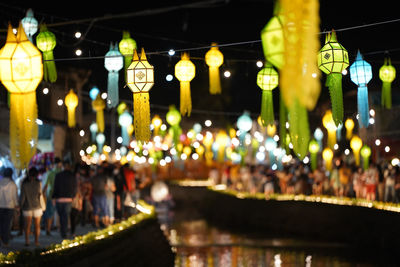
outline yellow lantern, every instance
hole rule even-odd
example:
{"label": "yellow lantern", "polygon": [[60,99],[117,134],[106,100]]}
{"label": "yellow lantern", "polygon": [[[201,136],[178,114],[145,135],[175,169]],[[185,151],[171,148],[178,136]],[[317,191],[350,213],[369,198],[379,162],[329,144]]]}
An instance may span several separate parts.
{"label": "yellow lantern", "polygon": [[96,112],[96,122],[98,127],[98,131],[99,133],[103,133],[105,128],[104,115],[104,110],[106,105],[104,100],[101,97],[99,93],[96,97],[96,99],[92,101],[92,107],[95,112]]}
{"label": "yellow lantern", "polygon": [[187,53],[186,52],[182,54],[181,60],[175,65],[175,75],[180,82],[180,113],[184,116],[187,114],[189,117],[192,109],[191,95],[190,88],[190,82],[195,76],[195,65],[191,62]]}
{"label": "yellow lantern", "polygon": [[154,67],[148,63],[143,47],[141,53],[140,60],[135,49],[134,53],[133,60],[127,71],[127,83],[129,87],[133,93],[134,103],[134,118],[135,136],[137,140],[146,142],[150,140],[150,114],[149,91],[154,84]]}
{"label": "yellow lantern", "polygon": [[226,132],[222,130],[220,130],[216,136],[215,140],[218,145],[218,154],[217,158],[219,162],[224,162],[225,150],[229,140]]}
{"label": "yellow lantern", "polygon": [[188,158],[192,152],[192,150],[190,146],[184,146],[183,151],[184,155],[185,153]]}
{"label": "yellow lantern", "polygon": [[152,124],[154,127],[154,135],[158,135],[159,128],[160,128],[162,123],[162,119],[157,115],[155,115],[152,120]]}
{"label": "yellow lantern", "polygon": [[333,152],[330,148],[325,148],[322,153],[322,156],[325,162],[325,166],[326,170],[330,171],[332,170],[332,166]]}
{"label": "yellow lantern", "polygon": [[42,53],[28,40],[23,28],[22,23],[20,23],[16,35],[14,35],[11,24],[9,24],[6,42],[0,51],[0,77],[1,81],[10,94],[10,131],[9,129],[11,158],[15,168],[20,169],[27,168],[31,157],[35,154],[38,135],[37,116],[36,89],[43,77]]}
{"label": "yellow lantern", "polygon": [[350,140],[351,139],[353,134],[352,133],[352,132],[354,128],[354,121],[350,118],[349,118],[345,121],[346,135],[346,139]]}
{"label": "yellow lantern", "polygon": [[336,142],[336,125],[333,119],[331,110],[327,110],[325,114],[322,119],[323,126],[327,129],[328,135],[328,141],[327,143],[329,148],[333,149],[334,146]]}
{"label": "yellow lantern", "polygon": [[200,145],[196,148],[196,152],[199,156],[199,159],[202,159],[204,152],[205,151],[204,146]]}
{"label": "yellow lantern", "polygon": [[365,145],[361,148],[360,153],[363,159],[363,169],[366,170],[369,168],[369,160],[371,153],[371,148],[369,146]]}
{"label": "yellow lantern", "polygon": [[67,108],[68,112],[68,127],[71,128],[75,127],[76,123],[75,116],[75,110],[78,104],[78,97],[73,90],[74,89],[70,89],[69,93],[65,96],[65,104]]}
{"label": "yellow lantern", "polygon": [[361,138],[360,138],[356,135],[355,135],[351,138],[350,142],[350,146],[353,151],[354,156],[356,165],[359,166],[360,164],[360,151],[363,143],[362,142]]}
{"label": "yellow lantern", "polygon": [[212,46],[210,50],[206,53],[205,57],[205,61],[206,63],[209,67],[209,86],[210,86],[209,90],[210,94],[220,94],[221,92],[221,85],[220,81],[219,68],[223,63],[224,58],[223,55],[218,48],[217,44],[212,42]]}
{"label": "yellow lantern", "polygon": [[277,129],[275,124],[270,124],[266,126],[267,130],[267,135],[271,137],[275,136]]}
{"label": "yellow lantern", "polygon": [[207,132],[203,139],[203,143],[205,147],[205,154],[206,162],[208,166],[212,165],[213,152],[212,152],[211,148],[213,141],[213,136],[211,132]]}

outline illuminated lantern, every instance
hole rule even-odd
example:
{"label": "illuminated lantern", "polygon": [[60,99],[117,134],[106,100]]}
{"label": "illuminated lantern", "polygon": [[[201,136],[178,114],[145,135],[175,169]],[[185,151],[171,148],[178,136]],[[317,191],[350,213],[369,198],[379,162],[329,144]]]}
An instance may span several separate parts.
{"label": "illuminated lantern", "polygon": [[212,43],[212,46],[205,56],[205,61],[206,63],[209,67],[209,86],[210,86],[209,90],[210,94],[220,94],[221,92],[221,85],[220,81],[219,68],[223,63],[224,58],[223,55],[218,48],[218,47],[216,43]]}
{"label": "illuminated lantern", "polygon": [[133,119],[130,113],[126,110],[119,116],[119,117],[118,121],[121,127],[122,144],[122,145],[127,146],[129,145],[130,140],[128,130],[128,128],[131,124],[132,126]]}
{"label": "illuminated lantern", "polygon": [[176,110],[175,106],[171,105],[169,108],[169,110],[166,115],[166,120],[171,127],[170,128],[170,133],[171,133],[174,145],[176,147],[179,142],[179,137],[181,133],[181,129],[179,125],[179,124],[181,120],[181,115],[178,110]]}
{"label": "illuminated lantern", "polygon": [[53,51],[56,45],[56,38],[54,34],[48,30],[45,24],[40,25],[40,31],[36,38],[36,42],[37,46],[43,53],[44,75],[44,80],[53,83],[57,80],[57,76],[56,67],[54,59]]}
{"label": "illuminated lantern", "polygon": [[188,157],[191,155],[192,151],[191,147],[189,146],[184,146],[183,151],[184,154]]}
{"label": "illuminated lantern", "polygon": [[209,167],[210,166],[212,165],[213,151],[212,153],[213,136],[211,132],[207,132],[205,136],[204,135],[203,143],[205,147],[205,155],[206,163]]}
{"label": "illuminated lantern", "polygon": [[257,77],[257,84],[262,90],[261,114],[261,121],[263,126],[272,125],[274,122],[274,118],[273,99],[272,90],[278,86],[279,79],[278,72],[273,68],[271,64],[267,62],[264,68],[258,72]]}
{"label": "illuminated lantern", "polygon": [[339,124],[337,127],[336,132],[336,139],[338,143],[340,142],[341,138],[341,133],[343,126],[343,124]]}
{"label": "illuminated lantern", "polygon": [[220,130],[216,136],[215,141],[217,143],[218,147],[217,159],[220,163],[224,162],[225,151],[226,147],[228,144],[229,140],[228,136],[226,132],[222,130]]}
{"label": "illuminated lantern", "polygon": [[96,113],[96,123],[98,127],[98,132],[103,133],[104,131],[105,126],[104,117],[105,101],[101,98],[100,94],[98,94],[95,100],[92,101],[92,107],[93,109]]}
{"label": "illuminated lantern", "polygon": [[318,143],[315,139],[312,139],[309,143],[309,149],[311,161],[311,169],[314,170],[317,168],[317,153],[318,153],[320,149],[320,145]]}
{"label": "illuminated lantern", "polygon": [[363,169],[366,170],[369,168],[369,160],[371,153],[371,148],[369,146],[365,145],[361,148],[360,153],[363,159]]}
{"label": "illuminated lantern", "polygon": [[271,137],[275,136],[276,132],[277,128],[276,130],[276,125],[274,124],[270,125],[268,125],[267,128],[267,135]]}
{"label": "illuminated lantern", "polygon": [[27,36],[30,41],[32,42],[32,36],[37,32],[38,28],[38,21],[34,18],[34,14],[32,9],[28,9],[26,13],[26,15],[21,21],[22,25]]}
{"label": "illuminated lantern", "polygon": [[137,48],[136,42],[135,40],[131,38],[130,33],[127,31],[123,31],[122,39],[119,43],[119,49],[120,53],[124,56],[124,65],[125,81],[127,81],[127,70],[130,65],[132,61],[132,57],[134,52]]}
{"label": "illuminated lantern", "polygon": [[197,134],[201,132],[202,128],[201,124],[197,123],[196,122],[193,126],[193,129],[195,132]]}
{"label": "illuminated lantern", "polygon": [[105,142],[105,135],[101,132],[97,134],[96,139],[98,151],[100,153],[102,153],[103,149],[103,146]]}
{"label": "illuminated lantern", "polygon": [[68,127],[72,128],[75,127],[76,123],[75,116],[75,110],[78,104],[78,97],[73,90],[74,89],[70,89],[69,93],[65,96],[65,104],[67,108],[68,112]]}
{"label": "illuminated lantern", "polygon": [[352,138],[354,126],[354,121],[350,118],[349,118],[345,121],[346,135],[346,139],[349,140]]}
{"label": "illuminated lantern", "polygon": [[121,102],[117,107],[117,111],[118,115],[121,115],[127,108],[127,106],[125,102]]}
{"label": "illuminated lantern", "polygon": [[95,100],[97,96],[98,94],[99,96],[100,90],[96,87],[92,87],[90,91],[89,92],[89,97],[93,100]]}
{"label": "illuminated lantern", "polygon": [[200,145],[195,149],[197,154],[199,155],[199,159],[202,159],[203,157],[204,152],[205,150],[204,146]]}
{"label": "illuminated lantern", "polygon": [[95,141],[97,132],[98,132],[98,128],[97,123],[93,122],[94,123],[90,124],[89,129],[91,133],[91,138],[93,142]]}
{"label": "illuminated lantern", "polygon": [[382,107],[389,109],[391,109],[392,105],[391,87],[391,83],[392,83],[396,76],[396,70],[391,64],[391,62],[390,57],[389,59],[385,59],[384,64],[380,69],[379,72],[379,76],[383,83],[382,84],[381,103]]}
{"label": "illuminated lantern", "polygon": [[150,127],[150,112],[149,91],[154,84],[154,67],[148,63],[143,47],[141,53],[140,60],[135,49],[134,52],[133,60],[127,71],[127,83],[133,93],[134,107],[134,118],[135,136],[137,140],[145,142],[149,141],[151,136]]}
{"label": "illuminated lantern", "polygon": [[183,116],[188,115],[189,117],[192,109],[191,95],[190,86],[190,82],[195,76],[195,65],[191,62],[187,53],[186,52],[182,54],[181,60],[175,65],[175,74],[176,78],[180,81],[180,111]]}
{"label": "illuminated lantern", "polygon": [[42,54],[28,39],[20,22],[16,35],[15,36],[11,25],[9,23],[6,42],[0,51],[0,80],[10,94],[10,122],[9,131],[11,159],[15,168],[20,169],[27,168],[30,160],[35,153],[38,135],[36,95],[36,89],[43,77]]}
{"label": "illuminated lantern", "polygon": [[154,134],[155,136],[158,135],[159,130],[162,124],[162,119],[157,115],[155,115],[152,120],[152,124],[154,127]]}
{"label": "illuminated lantern", "polygon": [[119,101],[119,90],[118,86],[119,78],[119,71],[123,68],[124,62],[123,58],[116,45],[111,44],[108,52],[106,53],[105,58],[104,65],[108,72],[107,93],[107,105],[110,109],[116,107]]}
{"label": "illuminated lantern", "polygon": [[328,109],[322,119],[323,126],[325,127],[328,133],[328,135],[327,146],[331,149],[333,149],[335,144],[336,144],[336,130],[337,128],[334,121],[332,116],[332,112],[329,110]]}
{"label": "illuminated lantern", "polygon": [[357,101],[360,127],[368,127],[369,123],[369,112],[368,95],[368,91],[367,84],[372,78],[372,69],[371,65],[362,58],[360,51],[358,51],[356,59],[354,63],[350,67],[350,77],[353,82],[358,86]]}
{"label": "illuminated lantern", "polygon": [[273,138],[269,137],[268,137],[265,142],[265,147],[269,154],[270,165],[271,167],[274,163],[275,165],[275,158],[274,154],[276,147],[277,149],[277,144],[275,140]]}
{"label": "illuminated lantern", "polygon": [[362,140],[357,135],[353,135],[353,136],[350,141],[350,146],[353,151],[353,153],[355,160],[356,165],[359,166],[360,164],[360,150],[362,146]]}
{"label": "illuminated lantern", "polygon": [[242,145],[245,136],[247,132],[251,130],[253,122],[250,116],[249,117],[249,112],[245,111],[238,119],[237,122],[237,126],[240,131],[240,135],[239,138]]}
{"label": "illuminated lantern", "polygon": [[322,140],[324,135],[322,130],[320,128],[316,128],[314,132],[314,137],[317,141],[319,145],[321,151],[322,147]]}
{"label": "illuminated lantern", "polygon": [[322,157],[324,160],[325,164],[325,168],[327,171],[331,171],[332,170],[332,166],[333,152],[330,148],[325,148],[322,153]]}
{"label": "illuminated lantern", "polygon": [[341,44],[337,42],[337,39],[335,31],[331,31],[333,32],[327,34],[325,41],[325,45],[320,49],[318,56],[318,65],[320,70],[327,74],[326,85],[329,89],[330,94],[333,118],[336,125],[337,126],[343,122],[343,104],[342,81],[342,73],[349,65],[348,52]]}

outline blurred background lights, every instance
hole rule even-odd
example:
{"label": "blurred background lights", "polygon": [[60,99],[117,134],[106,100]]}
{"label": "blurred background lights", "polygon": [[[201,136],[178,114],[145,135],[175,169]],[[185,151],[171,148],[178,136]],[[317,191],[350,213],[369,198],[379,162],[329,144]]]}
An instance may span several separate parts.
{"label": "blurred background lights", "polygon": [[206,120],[204,123],[206,127],[210,127],[212,125],[212,121],[210,120]]}
{"label": "blurred background lights", "polygon": [[77,31],[77,33],[76,31],[74,35],[76,39],[82,38],[80,37],[82,36],[81,32]]}
{"label": "blurred background lights", "polygon": [[175,50],[174,49],[170,49],[168,52],[169,55],[171,56],[175,55]]}
{"label": "blurred background lights", "polygon": [[62,99],[58,99],[57,101],[57,105],[60,106],[64,105],[63,104],[63,100]]}
{"label": "blurred background lights", "polygon": [[81,56],[82,54],[82,50],[81,49],[77,49],[76,48],[75,53],[77,56]]}

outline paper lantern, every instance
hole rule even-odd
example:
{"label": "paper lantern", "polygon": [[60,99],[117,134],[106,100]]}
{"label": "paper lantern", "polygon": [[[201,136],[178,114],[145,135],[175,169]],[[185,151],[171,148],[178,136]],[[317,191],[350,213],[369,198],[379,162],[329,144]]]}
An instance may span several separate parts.
{"label": "paper lantern", "polygon": [[333,152],[330,148],[325,148],[322,153],[322,157],[324,160],[325,164],[325,168],[327,171],[331,171],[332,170],[332,166]]}
{"label": "paper lantern", "polygon": [[118,123],[120,124],[121,128],[122,144],[122,145],[127,146],[129,145],[130,141],[130,139],[128,131],[128,128],[131,124],[132,126],[133,119],[131,114],[126,110],[120,115],[119,114]]}
{"label": "paper lantern", "polygon": [[314,171],[317,167],[317,154],[319,151],[320,150],[320,146],[318,142],[314,139],[312,139],[309,143],[309,148],[311,163],[311,169]]}
{"label": "paper lantern", "polygon": [[14,35],[11,24],[8,25],[8,29],[6,42],[0,51],[0,80],[10,94],[10,126],[9,130],[11,159],[16,169],[20,169],[27,168],[31,157],[35,154],[38,134],[38,127],[36,122],[37,116],[36,89],[43,77],[42,54],[28,39],[20,22],[16,35]]}
{"label": "paper lantern", "polygon": [[196,122],[193,126],[193,129],[195,132],[197,134],[201,132],[202,128],[201,124],[197,123]]}
{"label": "paper lantern", "polygon": [[280,147],[284,148],[287,154],[291,153],[290,152],[289,149],[289,143],[286,142],[286,138],[287,132],[286,124],[288,120],[288,112],[283,99],[282,94],[279,94],[279,136],[281,137],[279,141],[280,143]]}
{"label": "paper lantern", "polygon": [[174,145],[175,147],[179,142],[179,136],[181,132],[181,128],[180,128],[179,124],[181,120],[181,115],[178,110],[176,110],[175,106],[171,105],[169,108],[169,110],[166,115],[166,120],[171,127],[170,128],[170,133],[171,133]]}
{"label": "paper lantern", "polygon": [[354,126],[354,121],[350,118],[349,118],[345,121],[346,135],[346,139],[349,140],[352,138]]}
{"label": "paper lantern", "polygon": [[223,55],[218,48],[217,44],[212,42],[212,46],[205,56],[205,61],[206,63],[209,67],[209,90],[210,94],[220,94],[221,92],[221,86],[220,79],[219,68],[223,63],[224,58]]}
{"label": "paper lantern", "polygon": [[191,95],[190,86],[190,82],[195,76],[195,65],[190,61],[189,56],[185,51],[182,55],[181,60],[176,63],[175,68],[175,74],[176,78],[180,81],[180,111],[183,116],[190,116],[192,108]]}
{"label": "paper lantern", "polygon": [[276,125],[274,124],[270,125],[267,125],[267,135],[271,137],[274,137],[276,133]]}
{"label": "paper lantern", "polygon": [[247,132],[251,130],[253,122],[249,114],[250,113],[246,111],[238,118],[237,122],[237,126],[240,131],[240,133],[239,137],[241,145],[243,145],[244,138]]}
{"label": "paper lantern", "polygon": [[337,126],[343,122],[343,104],[342,81],[342,73],[349,65],[348,52],[341,44],[337,42],[337,39],[335,31],[331,31],[333,32],[327,34],[325,41],[325,45],[320,49],[318,56],[318,65],[320,70],[327,74],[326,86],[328,86],[330,94],[333,118],[334,121]]}
{"label": "paper lantern", "polygon": [[275,151],[277,148],[277,143],[273,138],[269,137],[268,137],[265,142],[265,147],[269,154],[270,166],[271,166],[276,163],[275,154],[274,156]]}
{"label": "paper lantern", "polygon": [[96,139],[98,151],[100,153],[102,153],[103,149],[103,146],[105,142],[105,135],[101,132],[97,134]]}
{"label": "paper lantern", "polygon": [[228,146],[229,138],[227,134],[224,130],[220,130],[216,136],[215,141],[217,143],[218,147],[217,159],[220,163],[224,162],[225,151],[227,144]]}
{"label": "paper lantern", "polygon": [[356,59],[354,63],[350,67],[350,77],[353,82],[358,86],[357,99],[358,112],[359,116],[359,121],[360,127],[368,127],[369,123],[369,112],[368,95],[368,91],[367,84],[372,78],[372,69],[371,65],[362,58],[360,51],[358,51]]}
{"label": "paper lantern", "polygon": [[43,53],[44,75],[44,80],[53,83],[57,80],[57,76],[56,67],[54,59],[53,51],[56,45],[56,38],[54,34],[48,30],[45,24],[40,25],[40,31],[36,38],[36,42],[37,46]]}
{"label": "paper lantern", "polygon": [[350,141],[350,146],[353,151],[353,153],[355,160],[356,165],[359,166],[360,164],[360,150],[362,146],[362,140],[357,135],[353,135],[353,136]]}
{"label": "paper lantern", "polygon": [[333,119],[332,113],[331,110],[327,110],[325,114],[322,119],[323,126],[325,127],[328,133],[328,135],[327,146],[331,149],[333,149],[335,144],[336,144],[336,130],[337,128]]}
{"label": "paper lantern", "polygon": [[279,77],[277,72],[270,63],[267,62],[264,68],[258,72],[257,77],[257,84],[262,90],[261,113],[261,121],[263,126],[272,125],[274,122],[274,118],[273,99],[272,90],[278,86],[279,81]]}
{"label": "paper lantern", "polygon": [[89,129],[91,133],[91,138],[93,142],[95,141],[97,132],[98,132],[98,127],[97,123],[94,122],[90,124]]}
{"label": "paper lantern", "polygon": [[119,101],[119,71],[123,68],[124,62],[122,54],[118,51],[117,45],[110,44],[110,50],[106,53],[105,58],[104,65],[108,72],[107,91],[107,105],[110,109],[116,107]]}
{"label": "paper lantern", "polygon": [[68,127],[71,128],[75,127],[76,123],[75,116],[75,111],[78,104],[78,97],[75,93],[73,89],[70,89],[69,93],[65,96],[65,101],[64,101],[67,108],[68,114]]}
{"label": "paper lantern", "polygon": [[98,93],[96,99],[92,101],[92,108],[96,113],[96,123],[98,127],[98,132],[103,133],[105,128],[104,116],[105,102],[101,97]]}
{"label": "paper lantern", "polygon": [[30,41],[32,42],[32,36],[37,32],[38,28],[38,21],[34,18],[34,14],[32,9],[28,9],[26,13],[26,15],[21,21],[22,25],[27,36]]}
{"label": "paper lantern", "polygon": [[363,169],[366,170],[369,168],[369,160],[371,153],[371,148],[369,146],[365,145],[361,148],[360,153],[363,159]]}
{"label": "paper lantern", "polygon": [[138,141],[149,142],[151,133],[150,130],[150,112],[149,91],[154,84],[154,68],[147,60],[144,49],[142,47],[140,59],[135,49],[134,52],[133,60],[127,71],[127,83],[129,87],[133,93],[134,109],[134,118],[135,136]]}
{"label": "paper lantern", "polygon": [[317,141],[319,145],[321,151],[322,147],[322,140],[324,135],[321,129],[319,127],[315,129],[314,133],[314,137]]}
{"label": "paper lantern", "polygon": [[379,76],[382,81],[382,85],[381,102],[382,107],[389,109],[391,109],[392,105],[391,87],[391,83],[392,83],[396,76],[396,69],[391,65],[391,61],[389,57],[384,61],[384,65],[380,68],[379,72]]}
{"label": "paper lantern", "polygon": [[130,65],[132,61],[132,57],[134,52],[137,48],[136,42],[135,40],[131,38],[130,33],[127,31],[123,31],[122,39],[119,43],[119,50],[122,55],[123,55],[124,59],[124,66],[125,80],[127,83],[127,70]]}
{"label": "paper lantern", "polygon": [[100,91],[97,87],[92,87],[90,91],[89,92],[89,97],[93,100],[95,100],[98,95],[99,95]]}
{"label": "paper lantern", "polygon": [[154,134],[155,136],[158,135],[160,127],[161,127],[162,123],[162,119],[157,115],[155,115],[152,120],[152,124],[154,128]]}

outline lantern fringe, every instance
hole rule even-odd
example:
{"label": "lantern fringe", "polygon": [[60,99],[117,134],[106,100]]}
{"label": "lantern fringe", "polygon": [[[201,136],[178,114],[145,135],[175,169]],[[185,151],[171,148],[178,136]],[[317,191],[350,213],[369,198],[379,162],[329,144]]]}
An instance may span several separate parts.
{"label": "lantern fringe", "polygon": [[118,86],[119,76],[118,72],[114,71],[110,71],[108,74],[107,93],[107,104],[108,108],[114,108],[118,105],[119,99],[119,90]]}
{"label": "lantern fringe", "polygon": [[383,82],[382,87],[381,101],[381,105],[382,107],[387,109],[391,109],[392,105],[391,85],[391,83],[389,82]]}
{"label": "lantern fringe", "polygon": [[363,169],[366,170],[369,168],[369,157],[363,157]]}
{"label": "lantern fringe", "polygon": [[368,93],[368,89],[366,85],[360,85],[358,88],[358,92],[357,96],[358,104],[357,102],[358,108],[359,120],[358,120],[361,127],[368,127],[369,123],[369,112]]}
{"label": "lantern fringe", "polygon": [[139,93],[134,93],[134,120],[135,136],[138,141],[145,142],[149,142],[151,133],[150,130],[150,113],[149,92],[141,92]]}
{"label": "lantern fringe", "polygon": [[360,166],[360,151],[354,152],[353,150],[354,154],[353,152],[354,156],[355,161],[356,165],[356,166]]}
{"label": "lantern fringe", "polygon": [[10,94],[10,143],[11,159],[16,169],[21,169],[28,168],[30,160],[35,153],[38,136],[38,126],[36,122],[37,116],[36,91],[24,94]]}
{"label": "lantern fringe", "polygon": [[210,67],[209,70],[209,84],[210,88],[209,90],[210,94],[221,94],[221,86],[219,68],[217,67]]}
{"label": "lantern fringe", "polygon": [[342,82],[342,74],[340,73],[329,73],[331,74],[327,75],[326,86],[328,86],[330,95],[332,110],[332,116],[336,126],[339,126],[339,124],[343,124],[343,119],[344,115],[343,104]]}
{"label": "lantern fringe", "polygon": [[96,111],[96,121],[98,128],[98,133],[103,133],[105,128],[104,116],[104,112],[103,109],[101,109]]}
{"label": "lantern fringe", "polygon": [[288,145],[286,141],[286,137],[287,131],[286,127],[287,115],[287,109],[285,105],[284,100],[282,96],[282,94],[280,94],[280,98],[279,119],[279,134],[281,137],[279,141],[280,141],[280,146],[285,149],[287,155],[288,154],[290,153]]}
{"label": "lantern fringe", "polygon": [[334,150],[334,146],[336,143],[336,131],[328,131],[327,146],[332,150]]}
{"label": "lantern fringe", "polygon": [[312,170],[314,171],[317,167],[317,153],[310,153],[311,167]]}
{"label": "lantern fringe", "polygon": [[309,129],[308,116],[306,108],[297,100],[295,100],[292,106],[288,108],[289,113],[288,116],[290,125],[289,130],[291,141],[293,145],[293,149],[296,154],[301,161],[305,157],[308,151],[309,140],[310,136]]}
{"label": "lantern fringe", "polygon": [[192,108],[191,95],[190,86],[190,82],[180,82],[180,112],[184,117],[187,113],[188,118],[190,116]]}
{"label": "lantern fringe", "polygon": [[54,59],[53,51],[46,51],[44,52],[43,53],[43,58],[44,68],[43,75],[44,80],[49,82],[54,83],[57,79],[57,74],[56,67]]}
{"label": "lantern fringe", "polygon": [[68,111],[68,127],[70,128],[74,128],[76,124],[75,113],[75,109],[67,109]]}
{"label": "lantern fringe", "polygon": [[272,90],[262,90],[262,94],[261,113],[261,121],[263,126],[272,125],[274,124],[274,116],[273,103],[273,99]]}

